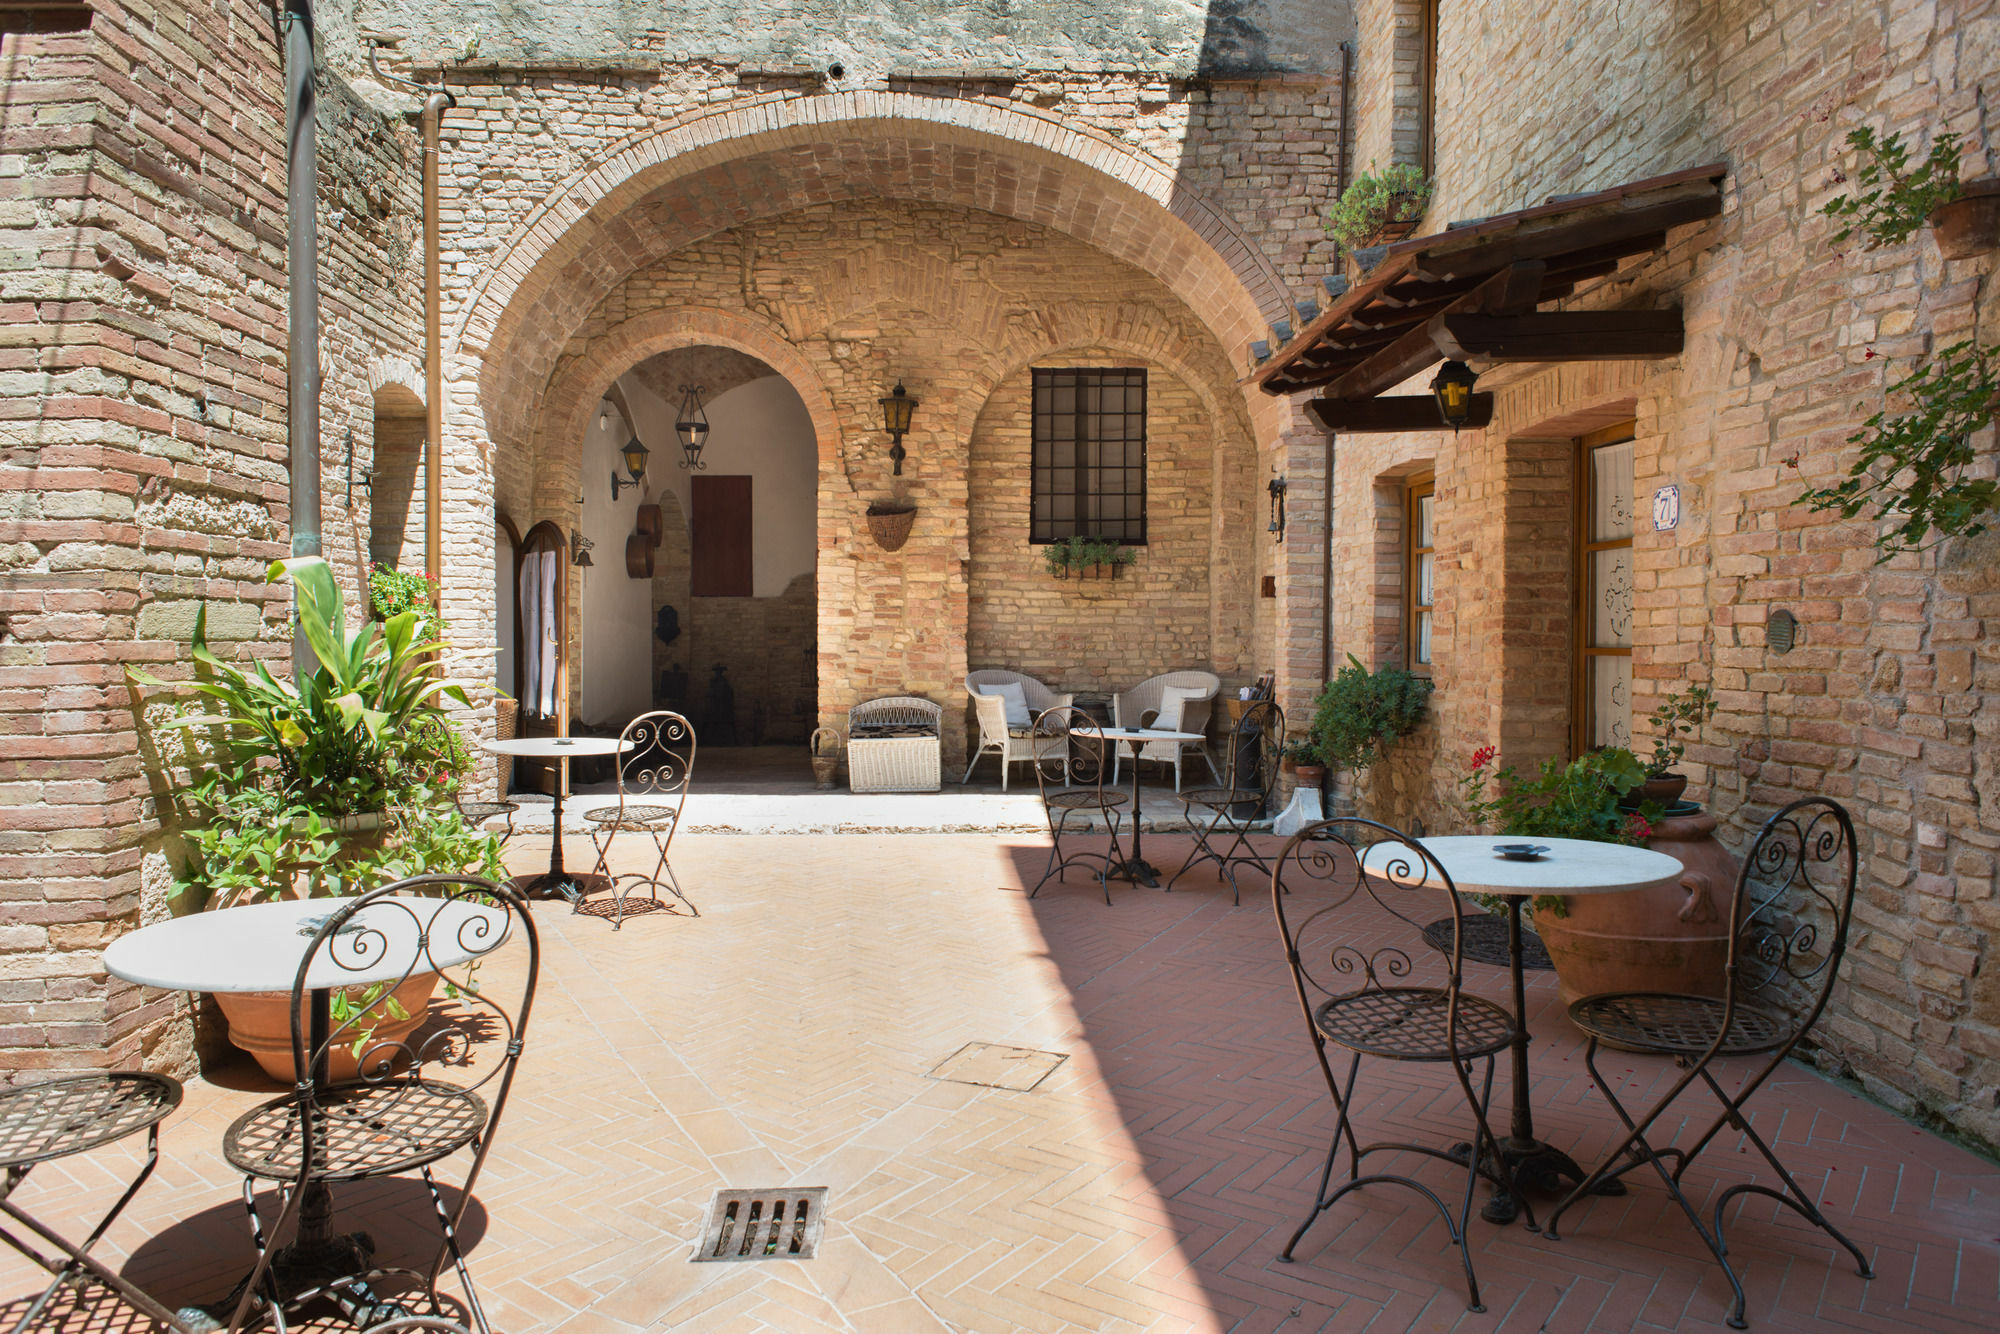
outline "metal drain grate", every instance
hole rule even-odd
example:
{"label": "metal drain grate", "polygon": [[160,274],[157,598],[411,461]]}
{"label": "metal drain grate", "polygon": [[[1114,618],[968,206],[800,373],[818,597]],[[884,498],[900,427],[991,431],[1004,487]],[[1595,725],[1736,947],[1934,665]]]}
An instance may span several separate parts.
{"label": "metal drain grate", "polygon": [[692,1259],[696,1262],[813,1258],[823,1232],[827,1187],[719,1190],[711,1202],[700,1246]]}

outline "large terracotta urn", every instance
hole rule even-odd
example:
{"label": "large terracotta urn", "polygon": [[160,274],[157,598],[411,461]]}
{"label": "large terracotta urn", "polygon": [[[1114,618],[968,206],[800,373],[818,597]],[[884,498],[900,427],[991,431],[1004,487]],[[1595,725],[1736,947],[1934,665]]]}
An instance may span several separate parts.
{"label": "large terracotta urn", "polygon": [[[214,992],[214,996],[227,1021],[230,1042],[250,1054],[270,1077],[289,1084],[296,1079],[289,1012],[290,992]],[[368,1047],[403,1040],[423,1023],[440,974],[427,971],[413,974],[393,990],[394,999],[409,1017],[398,1021],[385,1005],[376,1010],[380,1017],[367,1039]],[[354,1079],[359,1071],[359,1056],[349,1043],[335,1046],[329,1056],[329,1078],[336,1082]],[[350,996],[359,1003],[369,988],[348,988]]]}
{"label": "large terracotta urn", "polygon": [[1721,996],[1727,959],[1729,899],[1738,873],[1738,862],[1715,838],[1716,818],[1697,808],[1690,813],[1666,816],[1655,822],[1646,846],[1679,859],[1685,871],[1676,882],[1639,892],[1568,896],[1566,915],[1537,910],[1534,924],[1554,964],[1565,1005],[1584,996],[1612,992],[1652,992]]}

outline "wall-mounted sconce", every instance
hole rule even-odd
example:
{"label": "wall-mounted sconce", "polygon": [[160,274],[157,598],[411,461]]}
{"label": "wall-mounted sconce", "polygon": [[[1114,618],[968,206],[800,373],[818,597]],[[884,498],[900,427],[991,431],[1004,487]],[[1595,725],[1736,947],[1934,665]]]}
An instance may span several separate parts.
{"label": "wall-mounted sconce", "polygon": [[1271,517],[1267,530],[1276,541],[1282,542],[1286,526],[1286,498],[1288,487],[1287,479],[1282,476],[1274,476],[1268,484],[1267,488],[1270,497]]}
{"label": "wall-mounted sconce", "polygon": [[[345,431],[346,504],[348,508],[352,509],[352,494],[357,480],[354,462],[354,444],[353,433],[351,427]],[[372,469],[362,472],[359,483],[372,500]]]}
{"label": "wall-mounted sconce", "polygon": [[909,395],[899,379],[892,393],[879,399],[883,410],[885,429],[892,438],[892,445],[889,454],[893,464],[893,475],[901,476],[903,462],[907,455],[902,443],[903,437],[910,429],[914,411],[920,401]]}
{"label": "wall-mounted sconce", "polygon": [[1441,365],[1430,386],[1444,424],[1451,427],[1455,433],[1470,420],[1472,394],[1477,377],[1465,363],[1450,359]]}
{"label": "wall-mounted sconce", "polygon": [[609,399],[601,400],[598,421],[599,430],[608,430],[612,405]]}
{"label": "wall-mounted sconce", "polygon": [[710,430],[701,399],[703,387],[683,385],[681,389],[682,399],[676,415],[675,430],[683,451],[680,467],[684,469],[704,470],[706,466],[700,458]]}
{"label": "wall-mounted sconce", "polygon": [[577,530],[572,529],[570,535],[572,565],[581,568],[591,568],[595,563],[590,554],[594,544],[590,539],[584,538]]}
{"label": "wall-mounted sconce", "polygon": [[611,489],[614,503],[623,489],[639,486],[645,476],[647,458],[650,452],[634,435],[623,448],[622,455],[631,480],[626,480],[620,477],[615,466],[611,472]]}

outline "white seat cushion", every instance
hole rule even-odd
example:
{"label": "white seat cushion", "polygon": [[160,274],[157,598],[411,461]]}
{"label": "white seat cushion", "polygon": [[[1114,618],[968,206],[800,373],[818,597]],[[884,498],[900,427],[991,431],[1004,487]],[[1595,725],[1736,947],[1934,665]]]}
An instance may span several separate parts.
{"label": "white seat cushion", "polygon": [[1010,728],[1025,728],[1033,726],[1033,716],[1029,708],[1021,685],[1017,681],[997,684],[982,684],[975,688],[979,694],[999,696],[1003,699],[1007,723]]}
{"label": "white seat cushion", "polygon": [[1162,730],[1185,730],[1183,720],[1188,703],[1207,699],[1209,692],[1201,687],[1188,687],[1168,686],[1162,689],[1161,705],[1152,725]]}

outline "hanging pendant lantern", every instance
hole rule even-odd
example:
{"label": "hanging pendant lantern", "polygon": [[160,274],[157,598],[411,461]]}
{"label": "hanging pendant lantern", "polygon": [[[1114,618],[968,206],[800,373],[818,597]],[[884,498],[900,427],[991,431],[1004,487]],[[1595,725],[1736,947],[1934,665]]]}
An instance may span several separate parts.
{"label": "hanging pendant lantern", "polygon": [[683,469],[703,470],[707,466],[700,458],[710,430],[702,403],[703,387],[684,385],[680,387],[682,396],[674,427],[685,457],[679,463]]}
{"label": "hanging pendant lantern", "polygon": [[1465,363],[1451,359],[1441,365],[1430,386],[1444,423],[1452,428],[1455,433],[1470,420],[1472,395],[1477,377]]}

